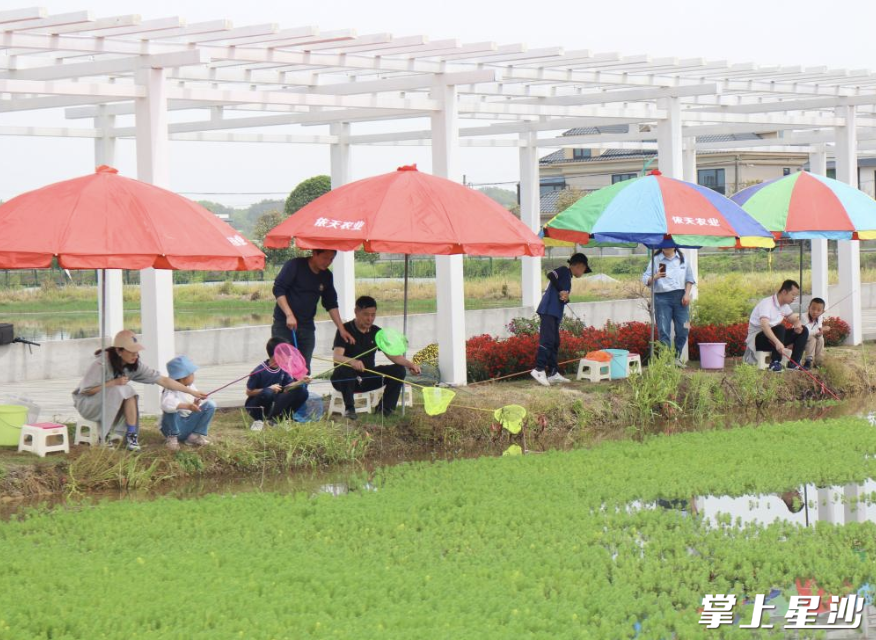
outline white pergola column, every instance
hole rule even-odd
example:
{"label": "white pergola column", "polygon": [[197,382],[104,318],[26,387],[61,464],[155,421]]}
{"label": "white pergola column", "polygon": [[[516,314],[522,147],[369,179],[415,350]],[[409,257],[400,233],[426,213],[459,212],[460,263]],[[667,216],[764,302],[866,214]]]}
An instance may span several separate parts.
{"label": "white pergola column", "polygon": [[[824,239],[811,239],[811,267],[812,297],[822,297],[829,306],[828,291],[828,241]],[[826,176],[827,156],[824,146],[820,144],[817,151],[810,152],[809,157],[810,173],[817,175]]]}
{"label": "white pergola column", "polygon": [[[860,276],[860,246],[858,240],[838,241],[838,262],[839,282],[837,299],[832,311],[849,323],[851,330],[845,344],[857,345],[862,343],[862,320]],[[845,118],[846,125],[836,128],[836,179],[858,188],[857,168],[856,107],[852,105],[844,105],[836,109],[837,116]]]}
{"label": "white pergola column", "polygon": [[[466,337],[465,328],[463,261],[461,255],[436,256],[437,309],[438,323],[439,366],[442,382],[461,386],[467,383],[465,344]],[[457,91],[456,86],[445,84],[441,75],[436,75],[432,87],[432,99],[440,101],[444,107],[439,111],[433,111],[431,117],[433,174],[461,183],[458,166],[458,151],[459,145]]]}
{"label": "white pergola column", "polygon": [[[336,256],[332,268],[335,287],[338,295],[339,312],[344,321],[352,319],[354,314],[354,305],[356,297],[355,288],[355,268],[353,251],[339,251]],[[339,142],[330,144],[331,186],[333,190],[350,182],[350,150],[351,146],[348,141],[350,133],[350,124],[344,122],[330,123],[330,133],[339,138]]]}
{"label": "white pergola column", "polygon": [[[520,140],[525,145],[520,147],[520,208],[521,220],[537,235],[541,225],[539,169],[538,160],[537,131],[520,133]],[[522,257],[522,306],[527,307],[537,308],[542,294],[541,279],[542,262],[541,257]]]}
{"label": "white pergola column", "polygon": [[[138,84],[146,89],[146,97],[137,98],[135,111],[136,127],[137,171],[139,180],[167,188],[169,183],[168,160],[168,128],[165,74],[163,69],[148,68],[138,72],[137,77]],[[148,269],[141,270],[141,314],[143,343],[146,347],[141,356],[148,365],[162,373],[166,373],[166,362],[175,356],[173,283],[171,270]],[[142,409],[146,412],[158,413],[160,387],[148,386],[143,391]]]}
{"label": "white pergola column", "polygon": [[[658,101],[658,107],[667,111],[667,117],[659,122],[657,128],[658,156],[658,163],[661,174],[669,178],[684,179],[684,162],[682,128],[682,120],[680,110],[680,102],[678,98],[665,98]],[[684,361],[688,361],[688,348],[686,344],[679,357]],[[686,251],[686,255],[690,254]]]}
{"label": "white pergola column", "polygon": [[[688,137],[683,139],[682,175],[682,179],[693,184],[697,184],[696,149],[696,137]],[[698,265],[698,250],[693,249],[685,251],[685,256],[692,269],[694,277],[697,281],[699,280]],[[695,300],[698,295],[698,286],[694,286],[691,293],[691,297]]]}
{"label": "white pergola column", "polygon": [[[106,269],[105,273],[106,283],[106,300],[99,300],[102,292],[98,290],[99,302],[104,308],[105,317],[106,335],[111,339],[118,332],[124,328],[123,301],[123,275],[120,269]],[[107,133],[115,128],[115,116],[107,113],[106,105],[99,105],[98,110],[100,115],[95,118],[95,128],[101,132],[101,136],[95,139],[95,167],[103,165],[114,166],[115,160],[116,138]]]}

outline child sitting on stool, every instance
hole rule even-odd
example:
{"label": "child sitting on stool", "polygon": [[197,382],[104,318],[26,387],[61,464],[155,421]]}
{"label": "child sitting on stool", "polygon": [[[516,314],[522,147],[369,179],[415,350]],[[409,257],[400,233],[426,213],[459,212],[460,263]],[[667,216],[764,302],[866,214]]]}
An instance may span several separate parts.
{"label": "child sitting on stool", "polygon": [[[309,395],[305,386],[293,386],[295,381],[287,372],[280,368],[274,359],[274,353],[277,346],[288,343],[285,339],[274,337],[267,342],[266,348],[269,358],[254,369],[247,383],[245,408],[254,421],[250,428],[254,431],[261,431],[266,420],[271,426],[277,418],[291,418],[298,409],[306,403]],[[309,378],[305,378],[302,382],[309,382]]]}
{"label": "child sitting on stool", "polygon": [[[180,442],[192,446],[201,446],[209,444],[207,433],[216,408],[214,401],[195,399],[192,395],[172,389],[163,389],[161,397],[162,418],[160,430],[165,437],[165,446],[172,451],[178,451]],[[193,384],[195,371],[199,368],[185,355],[171,359],[167,364],[168,377],[175,380],[191,389],[197,390]]]}

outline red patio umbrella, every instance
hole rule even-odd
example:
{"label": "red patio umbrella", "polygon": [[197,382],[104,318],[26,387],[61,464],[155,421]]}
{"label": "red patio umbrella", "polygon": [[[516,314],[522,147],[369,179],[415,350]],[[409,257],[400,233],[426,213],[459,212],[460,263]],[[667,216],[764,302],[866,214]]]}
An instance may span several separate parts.
{"label": "red patio umbrella", "polygon": [[146,268],[196,270],[256,270],[264,268],[265,256],[257,247],[242,237],[231,227],[202,206],[174,193],[150,184],[120,176],[115,168],[101,166],[91,175],[57,183],[20,195],[0,206],[0,269],[49,268],[54,257],[64,269],[142,269]]}
{"label": "red patio umbrella", "polygon": [[337,188],[308,204],[269,232],[264,239],[267,248],[286,248],[294,241],[299,248],[350,251],[362,246],[366,252],[405,253],[403,333],[407,334],[408,264],[410,254],[448,255],[461,254],[488,256],[544,256],[544,243],[538,236],[505,208],[482,193],[450,180],[419,172],[415,165],[399,167],[396,171],[357,181]]}
{"label": "red patio umbrella", "polygon": [[[53,184],[18,196],[0,206],[0,269],[48,268],[56,257],[61,267],[69,269],[98,269],[102,305],[105,305],[105,269],[141,269],[145,268],[199,270],[256,270],[264,268],[265,255],[230,226],[203,207],[181,196],[156,186],[120,176],[115,168],[102,165],[94,174]],[[105,345],[105,310],[99,307],[101,350]]]}
{"label": "red patio umbrella", "polygon": [[460,254],[491,256],[544,256],[544,245],[537,235],[505,208],[482,193],[453,181],[419,172],[415,165],[400,167],[397,171],[357,181],[333,190],[310,203],[270,231],[264,239],[267,248],[286,248],[294,241],[299,248],[350,251],[361,247],[370,252],[441,255]]}

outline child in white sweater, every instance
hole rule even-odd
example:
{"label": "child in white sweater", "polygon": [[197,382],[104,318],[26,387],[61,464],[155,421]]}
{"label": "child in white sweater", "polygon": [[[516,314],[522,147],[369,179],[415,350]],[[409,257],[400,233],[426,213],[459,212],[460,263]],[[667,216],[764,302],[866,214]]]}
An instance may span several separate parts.
{"label": "child in white sweater", "polygon": [[[161,401],[162,414],[161,431],[166,438],[165,443],[170,450],[177,451],[181,442],[194,447],[210,444],[206,434],[216,409],[215,403],[210,400],[201,401],[183,392],[166,389],[162,392]],[[168,377],[179,381],[194,390],[194,373],[198,367],[186,356],[178,356],[167,363]]]}

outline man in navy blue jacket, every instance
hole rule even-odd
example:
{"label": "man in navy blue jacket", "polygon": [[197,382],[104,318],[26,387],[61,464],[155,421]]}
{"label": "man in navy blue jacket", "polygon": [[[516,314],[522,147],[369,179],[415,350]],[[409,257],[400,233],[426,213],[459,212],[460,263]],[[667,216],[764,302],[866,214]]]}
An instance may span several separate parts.
{"label": "man in navy blue jacket", "polygon": [[315,327],[314,320],[317,309],[317,302],[321,299],[323,306],[336,326],[343,340],[352,345],[356,341],[345,328],[339,313],[337,293],[334,287],[332,273],[328,270],[336,254],[335,250],[322,250],[316,249],[309,258],[301,257],[287,260],[274,282],[273,291],[276,301],[273,318],[272,335],[297,346],[306,362],[310,373],[312,355],[315,348]]}
{"label": "man in navy blue jacket", "polygon": [[548,273],[547,277],[549,281],[537,310],[540,317],[539,345],[536,358],[536,368],[531,371],[531,375],[536,381],[545,386],[558,383],[570,382],[558,371],[558,356],[560,340],[559,329],[565,306],[569,301],[572,281],[572,277],[579,277],[591,271],[587,257],[581,253],[575,253],[569,260],[569,267],[560,267]]}

